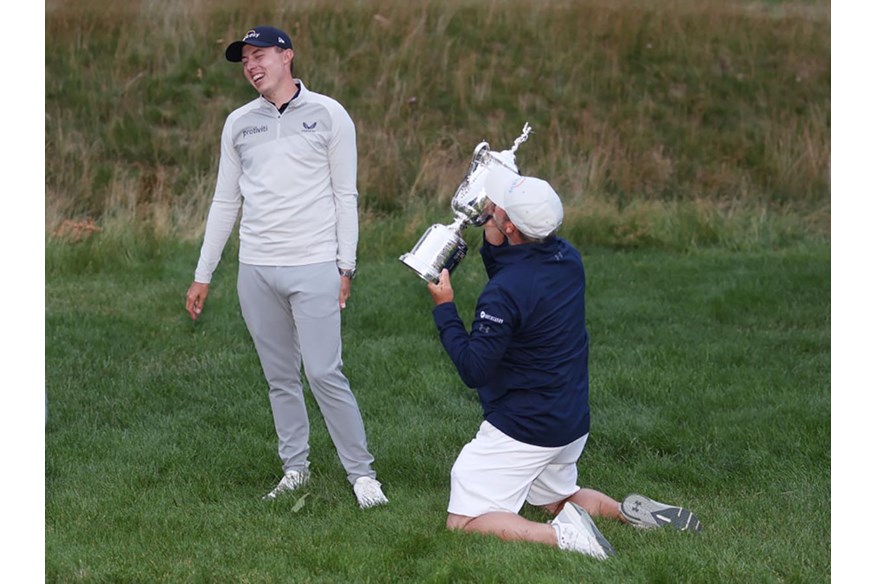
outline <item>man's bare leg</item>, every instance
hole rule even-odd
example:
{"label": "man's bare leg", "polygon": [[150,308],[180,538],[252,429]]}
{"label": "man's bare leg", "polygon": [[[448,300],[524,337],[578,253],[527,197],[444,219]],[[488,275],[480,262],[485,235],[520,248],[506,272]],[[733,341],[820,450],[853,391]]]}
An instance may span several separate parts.
{"label": "man's bare leg", "polygon": [[507,512],[492,512],[476,517],[471,517],[453,514],[448,515],[447,528],[453,530],[462,530],[484,534],[495,535],[506,541],[526,541],[557,546],[557,539],[555,530],[551,524],[531,521],[515,513]]}
{"label": "man's bare leg", "polygon": [[[591,489],[581,488],[568,499],[586,510],[592,516],[599,516],[614,519],[626,523],[626,519],[622,515],[620,511],[620,502],[615,500],[604,493]],[[565,503],[565,500],[557,505],[554,511],[554,515],[560,511]]]}

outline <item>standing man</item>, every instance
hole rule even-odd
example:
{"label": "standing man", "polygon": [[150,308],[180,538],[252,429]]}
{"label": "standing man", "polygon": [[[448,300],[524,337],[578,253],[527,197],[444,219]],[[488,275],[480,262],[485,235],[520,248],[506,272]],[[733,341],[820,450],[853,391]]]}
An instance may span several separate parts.
{"label": "standing man", "polygon": [[[436,305],[432,313],[443,345],[467,387],[476,388],[485,416],[476,437],[461,450],[452,470],[447,528],[497,535],[506,540],[540,542],[603,559],[616,553],[591,520],[591,514],[611,518],[643,528],[669,525],[682,530],[700,531],[700,523],[689,510],[659,503],[641,495],[630,495],[621,503],[600,492],[577,487],[577,465],[589,434],[589,341],[585,320],[585,274],[579,252],[555,233],[563,219],[563,205],[551,186],[541,179],[517,175],[500,167],[490,171],[485,189],[494,206],[492,218],[485,224],[482,256],[489,280],[478,300],[470,335],[466,330],[453,303],[453,291],[447,270],[443,271],[437,284],[429,282],[428,288]],[[543,507],[555,518],[548,524],[530,521],[517,514],[525,502]]]}
{"label": "standing man", "polygon": [[294,51],[288,34],[271,26],[258,26],[226,48],[227,61],[242,63],[243,75],[260,96],[229,114],[223,129],[217,182],[194,280],[186,295],[186,309],[194,321],[201,314],[214,271],[241,208],[238,292],[242,314],[255,345],[268,386],[284,476],[264,498],[270,500],[304,485],[309,479],[309,424],[301,380],[301,364],[361,508],[388,503],[374,472],[360,410],[342,369],[340,311],[345,308],[356,271],[356,250],[358,241],[356,136],[352,119],[336,100],[309,90],[293,74]]}

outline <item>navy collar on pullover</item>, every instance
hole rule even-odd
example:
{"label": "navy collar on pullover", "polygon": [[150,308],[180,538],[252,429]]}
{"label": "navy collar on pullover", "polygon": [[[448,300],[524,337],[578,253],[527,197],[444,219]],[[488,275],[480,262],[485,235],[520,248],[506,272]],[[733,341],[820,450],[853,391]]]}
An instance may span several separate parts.
{"label": "navy collar on pullover", "polygon": [[491,279],[503,267],[527,260],[541,258],[562,253],[559,245],[560,239],[555,236],[550,236],[541,242],[525,243],[511,245],[507,239],[500,245],[492,245],[484,238],[480,252],[488,275]]}

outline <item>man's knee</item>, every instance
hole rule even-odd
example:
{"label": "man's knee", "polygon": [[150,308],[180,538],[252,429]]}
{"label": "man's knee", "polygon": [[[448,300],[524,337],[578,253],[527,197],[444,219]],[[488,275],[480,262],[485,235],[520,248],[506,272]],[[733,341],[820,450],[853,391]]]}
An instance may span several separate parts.
{"label": "man's knee", "polygon": [[453,514],[448,514],[446,525],[447,529],[452,530],[466,530],[467,525],[475,518],[471,517]]}

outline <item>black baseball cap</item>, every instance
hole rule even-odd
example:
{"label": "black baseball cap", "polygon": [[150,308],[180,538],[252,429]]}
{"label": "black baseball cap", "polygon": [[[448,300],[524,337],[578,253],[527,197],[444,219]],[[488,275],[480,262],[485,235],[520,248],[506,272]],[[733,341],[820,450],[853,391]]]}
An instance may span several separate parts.
{"label": "black baseball cap", "polygon": [[242,59],[242,50],[244,45],[249,45],[259,47],[266,47],[275,46],[284,49],[293,49],[292,42],[289,36],[283,31],[271,26],[258,26],[248,31],[244,36],[242,40],[232,42],[226,49],[225,55],[227,60],[233,62],[240,62]]}

